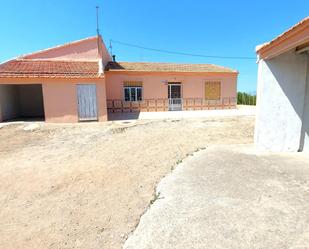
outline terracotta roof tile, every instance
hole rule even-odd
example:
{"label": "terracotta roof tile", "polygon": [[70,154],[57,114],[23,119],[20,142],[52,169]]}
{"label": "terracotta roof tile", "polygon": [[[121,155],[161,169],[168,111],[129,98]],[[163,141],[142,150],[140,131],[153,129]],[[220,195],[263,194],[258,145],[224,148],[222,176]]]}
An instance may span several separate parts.
{"label": "terracotta roof tile", "polygon": [[29,78],[33,77],[52,78],[95,78],[100,77],[99,72],[99,66],[98,62],[82,61],[73,61],[39,60],[24,60],[14,59],[16,60],[11,60],[0,65],[0,78]]}
{"label": "terracotta roof tile", "polygon": [[237,73],[237,71],[226,67],[210,64],[186,64],[164,63],[151,63],[145,62],[147,63],[141,62],[109,62],[105,68],[106,71],[124,71],[147,72],[230,72]]}

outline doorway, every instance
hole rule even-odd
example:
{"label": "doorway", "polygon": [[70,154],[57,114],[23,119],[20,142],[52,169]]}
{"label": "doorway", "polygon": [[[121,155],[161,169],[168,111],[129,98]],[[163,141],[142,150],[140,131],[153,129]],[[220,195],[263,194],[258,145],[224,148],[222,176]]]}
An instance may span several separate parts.
{"label": "doorway", "polygon": [[181,88],[181,84],[180,82],[174,83],[168,83],[168,93],[169,107],[169,111],[181,111],[182,109],[182,99]]}
{"label": "doorway", "polygon": [[79,121],[97,121],[98,119],[97,104],[96,89],[96,85],[94,84],[80,84],[78,85],[77,86],[77,93],[78,105]]}

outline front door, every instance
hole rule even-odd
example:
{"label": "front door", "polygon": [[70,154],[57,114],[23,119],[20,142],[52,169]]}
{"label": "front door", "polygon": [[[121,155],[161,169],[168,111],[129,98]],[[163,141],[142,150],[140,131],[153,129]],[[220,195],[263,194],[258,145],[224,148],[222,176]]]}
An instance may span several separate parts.
{"label": "front door", "polygon": [[181,89],[181,83],[169,83],[168,86],[168,92],[169,106],[169,110],[172,111],[178,111],[182,110],[182,106]]}
{"label": "front door", "polygon": [[78,104],[79,120],[82,121],[91,121],[98,120],[97,107],[96,89],[96,85],[94,84],[79,84],[81,85],[77,85],[77,96]]}

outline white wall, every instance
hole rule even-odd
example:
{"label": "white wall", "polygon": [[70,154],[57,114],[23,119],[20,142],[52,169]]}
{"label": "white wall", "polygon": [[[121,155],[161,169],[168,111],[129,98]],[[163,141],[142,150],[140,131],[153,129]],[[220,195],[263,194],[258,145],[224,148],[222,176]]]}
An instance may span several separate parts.
{"label": "white wall", "polygon": [[296,54],[292,50],[275,58],[267,61],[261,60],[259,62],[257,98],[257,111],[255,135],[255,143],[258,149],[270,151],[299,151],[300,144],[304,106],[304,102],[306,87],[307,63],[307,55],[301,54]]}
{"label": "white wall", "polygon": [[19,107],[18,94],[18,90],[15,86],[9,85],[0,85],[0,122],[3,121],[10,119],[16,118],[19,114]]}
{"label": "white wall", "polygon": [[303,149],[303,151],[309,151],[309,54],[307,54],[307,75],[306,84],[305,97],[303,115],[302,133],[301,136],[301,149]]}

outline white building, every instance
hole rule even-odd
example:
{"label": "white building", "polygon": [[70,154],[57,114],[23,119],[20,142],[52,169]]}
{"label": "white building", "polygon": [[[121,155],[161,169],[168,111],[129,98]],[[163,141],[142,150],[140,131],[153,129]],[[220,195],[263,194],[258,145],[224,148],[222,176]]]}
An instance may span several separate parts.
{"label": "white building", "polygon": [[257,47],[258,61],[258,77],[257,100],[257,112],[255,134],[255,144],[258,149],[266,151],[309,151],[309,17],[307,17],[287,31],[270,42]]}

